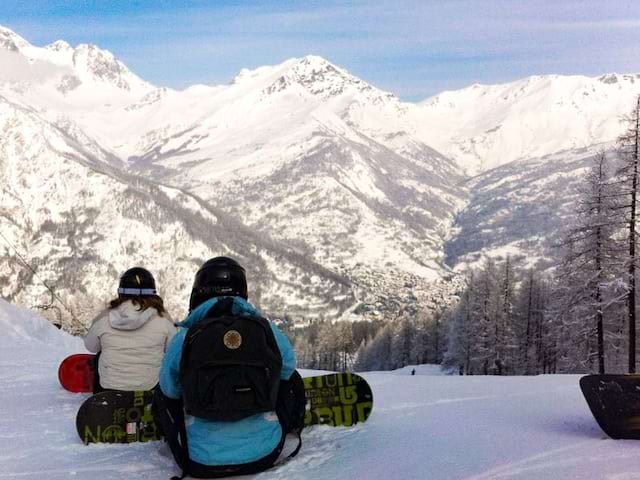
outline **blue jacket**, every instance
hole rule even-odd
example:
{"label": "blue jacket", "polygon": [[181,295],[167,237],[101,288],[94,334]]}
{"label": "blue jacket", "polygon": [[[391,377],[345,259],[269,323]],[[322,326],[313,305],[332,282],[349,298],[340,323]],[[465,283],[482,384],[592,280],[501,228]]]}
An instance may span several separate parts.
{"label": "blue jacket", "polygon": [[[282,430],[275,412],[255,415],[235,422],[218,422],[185,415],[189,453],[191,459],[199,463],[210,466],[223,465],[236,465],[252,462],[263,458],[275,449],[282,437]],[[164,358],[160,373],[160,386],[163,393],[173,399],[181,398],[182,393],[179,381],[179,370],[184,340],[189,327],[200,321],[217,302],[219,298],[213,298],[194,309],[185,320],[176,326],[181,327],[170,343]],[[270,322],[283,362],[281,379],[288,380],[296,368],[295,354],[290,342],[278,329],[274,324]],[[261,315],[257,309],[241,297],[235,297],[231,313],[238,314]]]}

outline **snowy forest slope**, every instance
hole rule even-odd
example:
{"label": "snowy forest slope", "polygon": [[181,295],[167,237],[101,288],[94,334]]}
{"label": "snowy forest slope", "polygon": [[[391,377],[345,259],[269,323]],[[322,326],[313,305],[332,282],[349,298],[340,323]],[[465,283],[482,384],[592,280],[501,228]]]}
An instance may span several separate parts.
{"label": "snowy forest slope", "polygon": [[584,181],[583,177],[599,146],[588,149],[565,151],[539,158],[515,161],[492,169],[468,180],[467,187],[471,193],[468,205],[455,216],[451,239],[445,246],[447,262],[459,268],[477,265],[485,255],[502,259],[508,256],[521,268],[537,266],[544,269],[556,263],[562,238],[575,216],[575,208],[579,190]]}
{"label": "snowy forest slope", "polygon": [[[590,414],[578,388],[578,375],[551,375],[532,377],[496,377],[432,375],[434,369],[426,367],[412,377],[407,369],[397,372],[364,374],[373,387],[375,406],[371,417],[365,424],[352,428],[313,427],[303,433],[303,449],[295,459],[286,465],[257,476],[262,479],[321,479],[346,477],[359,480],[381,480],[391,478],[449,480],[454,478],[471,480],[563,478],[568,479],[635,479],[640,464],[637,453],[638,442],[610,440],[603,436]],[[0,401],[3,406],[3,427],[0,433],[0,478],[36,480],[45,477],[54,480],[73,478],[90,480],[99,476],[125,477],[133,480],[167,478],[177,473],[167,448],[159,442],[133,445],[82,445],[75,431],[74,416],[85,395],[65,392],[57,383],[57,365],[66,354],[82,351],[79,340],[55,329],[46,321],[25,310],[0,300],[0,328],[7,333],[0,336]]]}

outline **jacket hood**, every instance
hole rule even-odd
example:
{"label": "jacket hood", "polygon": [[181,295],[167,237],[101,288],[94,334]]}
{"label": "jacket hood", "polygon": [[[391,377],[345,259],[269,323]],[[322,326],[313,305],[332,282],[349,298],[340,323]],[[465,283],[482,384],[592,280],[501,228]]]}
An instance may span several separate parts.
{"label": "jacket hood", "polygon": [[142,311],[130,301],[126,301],[115,309],[109,311],[109,322],[112,328],[119,330],[135,330],[141,327],[149,321],[154,316],[158,314],[155,308],[148,308]]}
{"label": "jacket hood", "polygon": [[190,328],[206,316],[210,309],[214,307],[220,300],[228,298],[233,298],[232,310],[232,314],[237,315],[241,315],[262,316],[261,312],[257,308],[241,297],[236,296],[234,297],[215,297],[203,303],[191,312],[184,321],[177,324],[176,325],[180,327]]}

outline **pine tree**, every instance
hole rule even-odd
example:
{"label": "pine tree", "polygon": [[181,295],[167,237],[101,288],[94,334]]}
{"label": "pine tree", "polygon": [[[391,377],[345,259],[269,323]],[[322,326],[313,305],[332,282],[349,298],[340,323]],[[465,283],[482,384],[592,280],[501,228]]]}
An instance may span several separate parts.
{"label": "pine tree", "polygon": [[340,371],[347,371],[351,362],[355,347],[353,336],[352,324],[349,322],[339,322],[334,326],[336,330],[337,343],[336,348],[339,355],[339,367]]}
{"label": "pine tree", "polygon": [[367,340],[363,338],[354,356],[354,371],[366,371],[369,369],[368,360],[368,355]]}
{"label": "pine tree", "polygon": [[529,269],[516,300],[516,309],[517,323],[516,334],[520,348],[520,358],[518,362],[518,371],[528,376],[533,373],[532,357],[531,353],[533,342],[535,328],[534,305],[534,291],[536,279],[534,269]]}
{"label": "pine tree", "polygon": [[605,356],[605,291],[607,284],[614,277],[616,249],[615,232],[621,220],[616,200],[617,196],[609,172],[607,155],[603,151],[594,157],[591,165],[585,176],[583,187],[581,188],[576,212],[577,222],[568,232],[565,241],[565,254],[559,272],[563,280],[558,286],[564,293],[558,310],[561,314],[559,320],[575,327],[571,330],[578,339],[582,338],[584,349],[581,356],[580,349],[569,354],[577,360],[582,358],[584,367],[590,371],[595,362],[599,372],[604,373],[606,369]]}
{"label": "pine tree", "polygon": [[471,339],[471,308],[473,292],[472,287],[474,283],[473,272],[470,272],[467,278],[467,285],[461,295],[459,302],[451,307],[445,314],[449,328],[447,339],[447,346],[443,361],[443,366],[450,369],[455,369],[461,374],[473,374],[473,369],[471,363],[472,354],[471,349],[472,344]]}
{"label": "pine tree", "polygon": [[391,369],[396,369],[401,368],[411,363],[411,354],[412,338],[415,332],[415,330],[409,319],[404,318],[396,321],[392,327],[391,354]]}
{"label": "pine tree", "polygon": [[368,346],[368,353],[369,359],[368,366],[369,370],[388,370],[392,368],[391,363],[392,326],[393,325],[389,324],[381,329]]}
{"label": "pine tree", "polygon": [[413,338],[411,344],[410,363],[415,364],[423,364],[428,363],[430,359],[429,355],[431,350],[431,335],[429,321],[425,313],[421,313],[415,323]]}
{"label": "pine tree", "polygon": [[485,376],[497,366],[499,343],[498,335],[499,330],[496,324],[497,320],[499,291],[496,284],[497,279],[494,262],[490,258],[485,258],[485,262],[478,276],[477,295],[475,299],[477,303],[472,309],[478,313],[471,326],[472,330],[476,332],[476,337],[479,341],[474,351],[475,355],[471,360]]}
{"label": "pine tree", "polygon": [[516,353],[515,336],[513,328],[514,319],[513,316],[514,274],[510,259],[508,255],[501,270],[500,287],[500,309],[496,319],[496,366],[498,374],[506,373],[504,369],[510,369],[514,367],[516,363],[515,355]]}
{"label": "pine tree", "polygon": [[586,176],[583,197],[579,202],[578,215],[582,223],[572,231],[570,240],[578,244],[578,249],[570,259],[586,274],[585,286],[588,291],[587,299],[593,312],[587,317],[595,320],[597,347],[598,369],[600,373],[605,373],[605,352],[603,300],[603,289],[612,272],[612,253],[615,249],[613,239],[614,227],[617,222],[615,215],[616,211],[614,202],[615,196],[611,190],[606,153],[602,152],[595,157],[592,165]]}

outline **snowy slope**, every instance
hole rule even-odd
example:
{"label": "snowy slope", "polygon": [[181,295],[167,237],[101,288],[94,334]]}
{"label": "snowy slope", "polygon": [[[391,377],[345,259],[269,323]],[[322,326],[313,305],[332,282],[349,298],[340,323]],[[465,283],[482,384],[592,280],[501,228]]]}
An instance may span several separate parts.
{"label": "snowy slope", "polygon": [[[408,372],[364,374],[374,389],[375,407],[368,422],[353,428],[314,427],[303,432],[303,449],[293,461],[277,469],[246,478],[319,480],[341,478],[359,480],[416,479],[452,480],[536,479],[636,479],[640,467],[637,441],[612,441],[603,435],[592,418],[578,388],[578,376],[498,377],[467,377],[435,375],[432,367],[419,366],[417,375],[411,377]],[[167,448],[160,442],[127,446],[113,445],[82,446],[75,431],[75,413],[86,395],[66,392],[58,385],[56,373],[58,363],[68,353],[81,350],[79,341],[51,327],[45,320],[0,300],[0,327],[3,332],[21,332],[0,335],[0,403],[3,407],[3,421],[0,436],[0,478],[35,480],[46,477],[51,480],[111,478],[146,479],[168,478],[177,473]],[[21,327],[12,326],[19,319]]]}
{"label": "snowy slope", "polygon": [[622,116],[629,113],[640,93],[640,75],[626,75],[610,74],[597,77],[548,75],[531,77],[500,85],[473,85],[461,90],[444,92],[420,103],[414,117],[419,122],[423,137],[429,136],[429,144],[455,160],[471,175],[520,159],[528,159],[613,141],[625,130],[621,125]]}
{"label": "snowy slope", "polygon": [[[85,350],[80,338],[72,336],[56,328],[49,322],[39,317],[32,311],[13,305],[0,298],[0,331],[2,331],[2,348],[9,348],[10,344],[27,345],[35,350],[44,346],[53,353],[65,355]],[[27,361],[27,355],[20,355],[15,359]],[[9,360],[9,354],[2,357],[3,363]]]}

